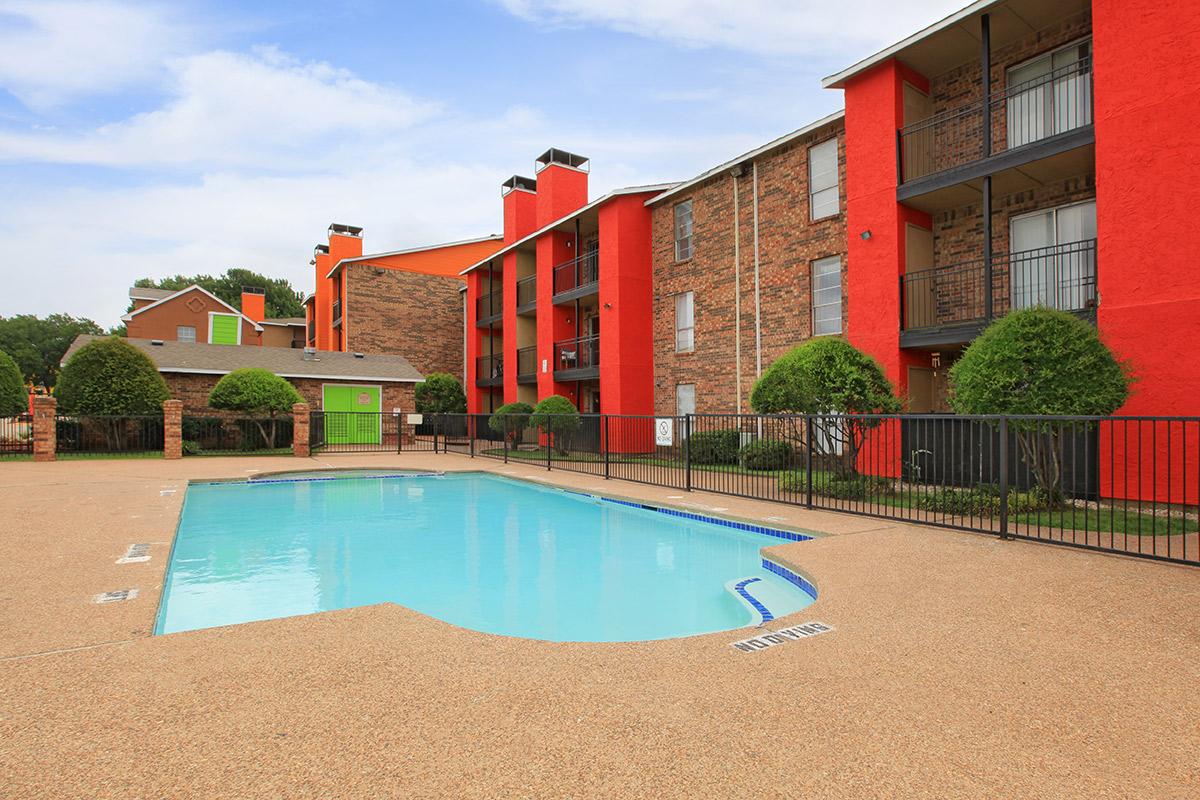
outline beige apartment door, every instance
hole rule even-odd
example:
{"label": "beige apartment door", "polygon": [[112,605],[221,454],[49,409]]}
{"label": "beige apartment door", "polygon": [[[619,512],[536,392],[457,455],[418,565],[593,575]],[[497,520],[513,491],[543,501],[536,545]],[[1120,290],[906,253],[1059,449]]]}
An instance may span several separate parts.
{"label": "beige apartment door", "polygon": [[908,223],[906,227],[905,282],[905,329],[930,327],[936,324],[937,319],[936,296],[936,283],[934,274],[929,271],[933,266],[933,232]]}
{"label": "beige apartment door", "polygon": [[[903,138],[903,176],[906,180],[929,174],[935,171],[933,157],[933,142],[934,126],[929,126],[907,131]],[[930,96],[908,83],[903,84],[903,103],[904,123],[906,127],[932,117],[932,101]]]}
{"label": "beige apartment door", "polygon": [[934,411],[934,371],[929,368],[909,366],[908,373],[909,413],[928,413]]}

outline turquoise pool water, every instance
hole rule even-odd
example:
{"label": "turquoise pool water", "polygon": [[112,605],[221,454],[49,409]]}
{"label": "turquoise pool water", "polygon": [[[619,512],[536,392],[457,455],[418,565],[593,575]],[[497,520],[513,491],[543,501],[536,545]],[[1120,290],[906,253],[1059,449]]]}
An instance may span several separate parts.
{"label": "turquoise pool water", "polygon": [[726,584],[750,577],[761,578],[744,587],[777,617],[811,604],[812,597],[763,567],[759,548],[781,542],[778,538],[483,474],[192,485],[188,490],[167,575],[156,631],[166,633],[392,601],[458,626],[491,633],[559,641],[628,641],[673,637],[735,628],[760,621],[750,605]]}

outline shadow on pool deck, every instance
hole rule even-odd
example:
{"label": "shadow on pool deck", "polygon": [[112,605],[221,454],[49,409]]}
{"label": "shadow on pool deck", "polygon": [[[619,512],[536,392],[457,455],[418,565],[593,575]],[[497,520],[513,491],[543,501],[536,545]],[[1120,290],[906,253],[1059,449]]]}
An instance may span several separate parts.
{"label": "shadow on pool deck", "polygon": [[[0,464],[0,630],[0,787],[4,796],[590,796],[1041,797],[1188,797],[1200,792],[1195,740],[1200,708],[1200,570],[699,493],[687,493],[455,456],[397,456]],[[774,547],[770,552],[813,577],[822,592],[815,605],[770,627],[820,619],[835,631],[749,654],[729,647],[744,631],[641,644],[556,644],[484,635],[459,629],[391,604],[157,637],[148,637],[186,480],[323,466],[481,469],[834,534],[817,540]],[[138,599],[103,606],[89,602],[100,591],[137,587]],[[149,563],[114,564],[131,543],[150,543]]]}

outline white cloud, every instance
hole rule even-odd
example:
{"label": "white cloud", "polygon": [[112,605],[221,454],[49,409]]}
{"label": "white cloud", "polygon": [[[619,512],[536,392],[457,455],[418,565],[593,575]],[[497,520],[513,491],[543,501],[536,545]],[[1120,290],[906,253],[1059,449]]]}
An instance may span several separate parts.
{"label": "white cloud", "polygon": [[178,164],[309,169],[361,157],[364,143],[382,141],[436,115],[439,106],[412,98],[395,89],[360,79],[351,73],[322,62],[300,62],[268,46],[247,54],[213,51],[174,60],[171,65],[170,99],[160,108],[80,134],[0,133],[0,158],[116,166]]}
{"label": "white cloud", "polygon": [[163,59],[182,48],[188,35],[184,27],[170,20],[162,9],[152,6],[136,6],[104,0],[93,2],[42,0],[0,0],[0,88],[6,89],[30,108],[45,110],[80,96],[109,92],[156,77],[163,71]]}
{"label": "white cloud", "polygon": [[964,0],[914,0],[906,3],[893,0],[845,0],[833,3],[823,0],[619,0],[497,0],[508,12],[530,21],[551,26],[598,26],[690,47],[718,46],[764,54],[827,54],[849,46],[883,46],[962,7]]}

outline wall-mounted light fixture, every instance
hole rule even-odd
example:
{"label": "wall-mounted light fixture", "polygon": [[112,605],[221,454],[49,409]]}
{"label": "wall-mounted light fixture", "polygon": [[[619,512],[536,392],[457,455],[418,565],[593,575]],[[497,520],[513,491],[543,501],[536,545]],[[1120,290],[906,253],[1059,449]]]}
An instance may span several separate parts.
{"label": "wall-mounted light fixture", "polygon": [[860,232],[860,238],[865,241],[870,240],[872,236],[872,232],[868,229]]}
{"label": "wall-mounted light fixture", "polygon": [[607,303],[607,302],[603,304],[605,309],[611,309],[611,303]]}

